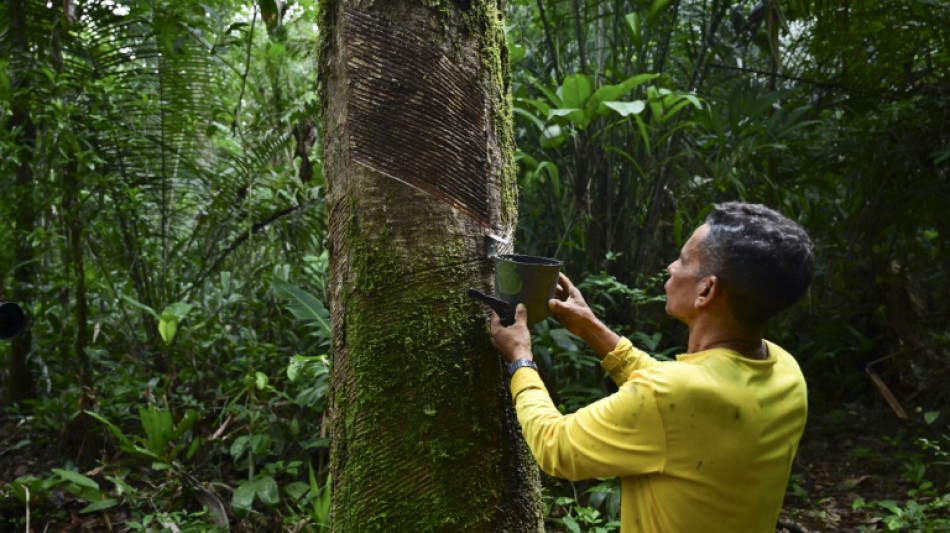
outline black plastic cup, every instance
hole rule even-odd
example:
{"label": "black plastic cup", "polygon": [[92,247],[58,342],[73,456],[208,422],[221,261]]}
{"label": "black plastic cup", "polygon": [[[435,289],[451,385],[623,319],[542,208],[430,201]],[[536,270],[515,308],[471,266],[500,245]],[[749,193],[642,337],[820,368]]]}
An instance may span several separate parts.
{"label": "black plastic cup", "polygon": [[519,303],[523,303],[527,309],[527,324],[532,325],[546,319],[550,314],[548,302],[555,294],[562,261],[550,258],[511,254],[495,256],[495,294],[498,298],[507,302],[514,308]]}

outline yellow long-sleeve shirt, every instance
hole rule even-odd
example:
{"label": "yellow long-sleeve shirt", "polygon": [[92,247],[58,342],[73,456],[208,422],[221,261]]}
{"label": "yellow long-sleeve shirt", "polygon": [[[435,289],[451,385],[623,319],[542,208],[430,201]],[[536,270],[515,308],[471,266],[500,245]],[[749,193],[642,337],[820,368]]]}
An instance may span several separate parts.
{"label": "yellow long-sleeve shirt", "polygon": [[567,416],[558,412],[537,372],[520,368],[512,377],[511,392],[526,441],[542,470],[551,475],[573,480],[617,476],[621,477],[621,533],[647,532],[668,533],[774,533],[792,464],[804,427],[807,411],[806,385],[796,360],[781,348],[767,341],[768,359],[754,361],[724,348],[677,356],[677,361],[659,362],[636,348],[625,337],[601,362],[620,390]]}

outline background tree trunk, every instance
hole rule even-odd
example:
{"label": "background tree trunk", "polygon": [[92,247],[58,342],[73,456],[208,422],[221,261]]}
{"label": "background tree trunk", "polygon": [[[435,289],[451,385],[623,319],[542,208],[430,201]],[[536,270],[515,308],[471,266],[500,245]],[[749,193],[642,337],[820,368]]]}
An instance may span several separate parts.
{"label": "background tree trunk", "polygon": [[[18,161],[15,180],[15,231],[10,241],[3,244],[15,247],[13,274],[14,288],[9,294],[11,300],[29,309],[34,295],[35,275],[34,256],[32,244],[35,221],[33,163],[36,127],[31,115],[29,91],[30,51],[27,31],[25,3],[15,0],[7,0],[6,5],[10,25],[7,44],[12,58],[10,71],[13,96],[10,117],[5,126],[8,131],[15,133]],[[7,374],[7,388],[8,398],[11,403],[17,403],[34,396],[34,381],[28,367],[28,360],[32,347],[32,337],[28,327],[12,341]]]}
{"label": "background tree trunk", "polygon": [[330,230],[333,353],[331,386],[333,522],[334,531],[417,531],[518,532],[543,530],[538,471],[525,447],[510,402],[500,358],[490,344],[485,311],[465,295],[466,286],[489,290],[493,264],[487,259],[486,234],[512,234],[516,218],[516,193],[503,10],[495,2],[451,3],[430,7],[408,2],[369,3],[347,0],[328,3],[321,26],[326,31],[320,57],[325,159]]}

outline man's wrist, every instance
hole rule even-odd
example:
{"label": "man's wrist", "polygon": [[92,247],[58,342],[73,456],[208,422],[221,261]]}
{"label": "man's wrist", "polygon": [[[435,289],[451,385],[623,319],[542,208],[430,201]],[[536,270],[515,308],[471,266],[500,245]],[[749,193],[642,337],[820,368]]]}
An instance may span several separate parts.
{"label": "man's wrist", "polygon": [[529,358],[519,358],[508,362],[507,365],[509,377],[513,376],[514,373],[519,369],[524,367],[528,367],[532,368],[536,371],[538,371],[538,368],[534,361]]}

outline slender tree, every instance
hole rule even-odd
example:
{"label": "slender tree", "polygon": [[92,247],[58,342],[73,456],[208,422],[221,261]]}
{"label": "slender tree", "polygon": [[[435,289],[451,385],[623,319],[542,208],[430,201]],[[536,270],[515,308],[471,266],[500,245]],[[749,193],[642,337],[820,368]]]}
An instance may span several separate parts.
{"label": "slender tree", "polygon": [[[9,294],[13,300],[27,303],[32,299],[35,280],[34,254],[32,245],[35,222],[33,155],[37,129],[31,113],[29,91],[29,76],[32,66],[27,19],[28,3],[18,0],[6,0],[6,16],[9,23],[4,44],[7,52],[12,59],[10,67],[10,84],[13,95],[9,117],[3,127],[12,134],[16,148],[15,192],[16,206],[14,211],[15,231],[10,242],[4,244],[14,247],[13,289]],[[28,357],[32,347],[32,338],[28,329],[12,341],[7,374],[7,393],[10,401],[16,403],[31,397],[34,392],[34,381],[28,367]]]}
{"label": "slender tree", "polygon": [[332,523],[335,531],[540,531],[543,526],[537,470],[525,449],[512,411],[500,360],[488,341],[485,312],[465,296],[465,286],[487,288],[491,275],[487,234],[511,235],[515,223],[516,197],[503,8],[491,0],[424,5],[405,1],[375,3],[345,0],[326,4],[320,61],[331,256],[331,308],[333,333],[331,470],[333,485]]}

